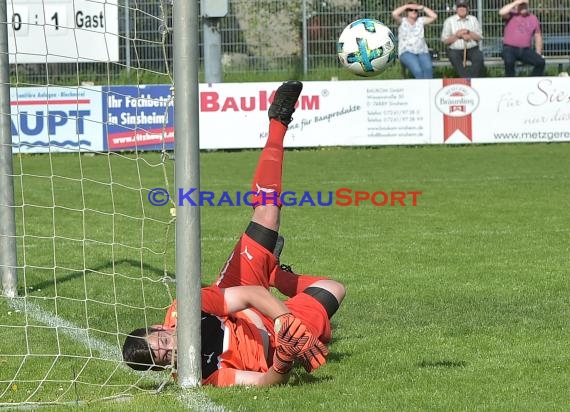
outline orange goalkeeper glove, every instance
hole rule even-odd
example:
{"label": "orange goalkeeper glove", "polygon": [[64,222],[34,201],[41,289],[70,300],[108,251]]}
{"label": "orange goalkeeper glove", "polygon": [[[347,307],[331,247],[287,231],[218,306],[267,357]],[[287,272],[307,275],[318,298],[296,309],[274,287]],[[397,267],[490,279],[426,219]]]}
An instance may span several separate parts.
{"label": "orange goalkeeper glove", "polygon": [[305,370],[310,373],[326,363],[326,357],[328,356],[329,352],[328,348],[319,340],[317,339],[316,343],[311,347],[300,354],[300,360]]}
{"label": "orange goalkeeper glove", "polygon": [[311,372],[326,363],[326,358],[329,353],[328,348],[317,338],[312,334],[300,320],[291,314],[284,314],[275,319],[274,328],[276,335],[277,348],[274,355],[274,369],[281,373],[287,373],[292,368],[294,359],[298,358],[307,372]]}
{"label": "orange goalkeeper glove", "polygon": [[276,334],[276,339],[277,347],[281,348],[282,354],[292,360],[305,350],[314,345],[315,341],[317,340],[302,322],[292,314],[288,313],[277,317],[274,322],[274,330]]}
{"label": "orange goalkeeper glove", "polygon": [[273,359],[273,367],[276,372],[283,374],[287,373],[292,369],[294,360],[299,351],[306,343],[308,339],[306,335],[306,326],[298,319],[291,314],[285,314],[276,318],[274,322],[274,330],[276,334],[276,341],[277,345]]}
{"label": "orange goalkeeper glove", "polygon": [[288,355],[284,353],[282,349],[279,347],[274,351],[273,362],[273,369],[277,372],[281,374],[285,374],[289,372],[293,367],[293,361],[295,360]]}

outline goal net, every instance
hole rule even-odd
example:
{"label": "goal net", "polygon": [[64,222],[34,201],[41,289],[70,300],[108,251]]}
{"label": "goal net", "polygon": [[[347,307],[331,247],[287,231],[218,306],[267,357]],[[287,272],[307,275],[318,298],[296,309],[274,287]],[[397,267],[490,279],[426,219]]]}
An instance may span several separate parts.
{"label": "goal net", "polygon": [[[172,378],[167,374],[136,373],[121,362],[121,348],[126,335],[135,328],[161,323],[174,292],[174,220],[167,194],[148,200],[153,188],[169,190],[173,182],[173,100],[171,66],[171,1],[149,0],[8,0],[6,10],[7,20],[0,23],[8,32],[11,125],[11,138],[2,140],[2,149],[12,148],[13,173],[0,179],[13,182],[14,205],[0,204],[4,211],[11,208],[16,218],[16,235],[0,233],[4,238],[16,239],[17,273],[17,296],[0,298],[0,406],[19,404],[47,404],[87,402],[132,395],[141,391],[158,391]],[[6,268],[10,250],[0,251],[0,268]]]}

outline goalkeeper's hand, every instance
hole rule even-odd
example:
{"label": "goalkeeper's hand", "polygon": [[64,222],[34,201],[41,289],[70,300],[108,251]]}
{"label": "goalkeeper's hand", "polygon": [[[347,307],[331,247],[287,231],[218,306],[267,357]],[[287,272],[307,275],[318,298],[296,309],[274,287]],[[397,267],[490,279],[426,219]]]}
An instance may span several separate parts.
{"label": "goalkeeper's hand", "polygon": [[276,334],[277,347],[274,358],[274,364],[278,365],[276,369],[285,369],[285,364],[290,364],[287,371],[291,369],[294,359],[298,358],[307,372],[311,372],[326,363],[326,358],[329,353],[328,349],[318,338],[313,335],[299,319],[290,314],[285,314],[275,319],[274,327]]}
{"label": "goalkeeper's hand", "polygon": [[281,347],[277,347],[274,353],[273,360],[273,369],[277,372],[281,374],[285,374],[289,372],[293,367],[294,360],[291,356],[286,354]]}
{"label": "goalkeeper's hand", "polygon": [[301,321],[290,313],[277,317],[274,322],[274,330],[276,334],[276,339],[277,347],[281,348],[281,354],[292,360],[295,358],[302,352],[314,345],[317,340]]}
{"label": "goalkeeper's hand", "polygon": [[299,358],[305,370],[310,373],[326,363],[326,357],[328,356],[329,352],[328,348],[319,340],[317,339],[315,344],[305,351],[301,353]]}

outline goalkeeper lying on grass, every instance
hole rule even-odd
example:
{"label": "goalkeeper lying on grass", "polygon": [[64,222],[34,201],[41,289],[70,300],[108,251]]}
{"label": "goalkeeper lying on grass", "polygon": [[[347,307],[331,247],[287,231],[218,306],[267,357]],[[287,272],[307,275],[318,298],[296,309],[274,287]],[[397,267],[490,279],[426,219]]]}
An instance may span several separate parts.
{"label": "goalkeeper lying on grass", "polygon": [[[280,86],[269,109],[269,134],[254,176],[252,191],[257,193],[252,201],[255,206],[251,221],[232,252],[214,285],[202,289],[202,383],[219,386],[242,385],[263,386],[287,382],[294,361],[299,360],[307,371],[311,372],[325,363],[328,350],[326,346],[332,338],[330,320],[345,296],[344,285],[327,278],[293,274],[288,267],[278,265],[279,250],[274,253],[278,240],[283,154],[283,141],[302,88],[301,82],[289,81]],[[176,301],[168,310],[163,324],[135,330],[127,338],[123,347],[123,356],[128,365],[137,370],[160,370],[176,361]],[[284,303],[268,292],[270,285],[289,297]]]}

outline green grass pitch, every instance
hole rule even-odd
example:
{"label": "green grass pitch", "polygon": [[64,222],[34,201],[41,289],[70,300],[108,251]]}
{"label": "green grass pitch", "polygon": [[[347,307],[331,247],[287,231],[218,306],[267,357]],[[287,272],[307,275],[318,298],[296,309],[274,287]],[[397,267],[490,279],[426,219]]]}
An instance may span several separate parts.
{"label": "green grass pitch", "polygon": [[[170,383],[160,395],[138,394],[127,403],[93,402],[89,409],[127,411],[200,409],[198,397],[206,395],[212,403],[233,411],[277,411],[478,410],[509,411],[564,410],[570,402],[570,326],[570,288],[568,264],[570,237],[570,144],[551,144],[358,148],[339,148],[286,151],[284,167],[284,191],[334,191],[340,187],[366,191],[421,191],[417,206],[334,206],[324,207],[299,206],[283,207],[281,233],[287,238],[282,260],[299,272],[327,275],[343,282],[347,288],[346,300],[333,320],[334,338],[328,363],[310,376],[298,367],[288,386],[268,388],[203,388],[185,393]],[[148,166],[158,162],[158,154],[145,154],[143,162],[117,156],[35,155],[15,157],[16,188],[18,211],[18,239],[19,262],[31,265],[20,271],[19,292],[42,311],[89,330],[94,342],[117,351],[122,340],[115,331],[126,333],[146,321],[160,323],[174,288],[160,281],[165,272],[174,276],[173,229],[168,207],[151,207],[139,185],[149,188],[166,185],[162,168]],[[32,400],[44,402],[66,393],[61,399],[73,402],[104,398],[134,383],[146,390],[156,385],[145,378],[129,372],[85,344],[85,338],[64,333],[64,329],[16,310],[5,297],[0,300],[0,404],[20,401],[34,392],[38,379],[45,382]],[[202,207],[203,283],[212,282],[251,215],[249,207]],[[201,160],[202,191],[248,191],[259,151],[202,153]],[[117,386],[103,389],[95,385],[103,375]],[[175,188],[171,161],[166,168],[170,189]],[[68,386],[73,376],[81,376],[77,385]],[[88,363],[82,356],[95,355]]]}

